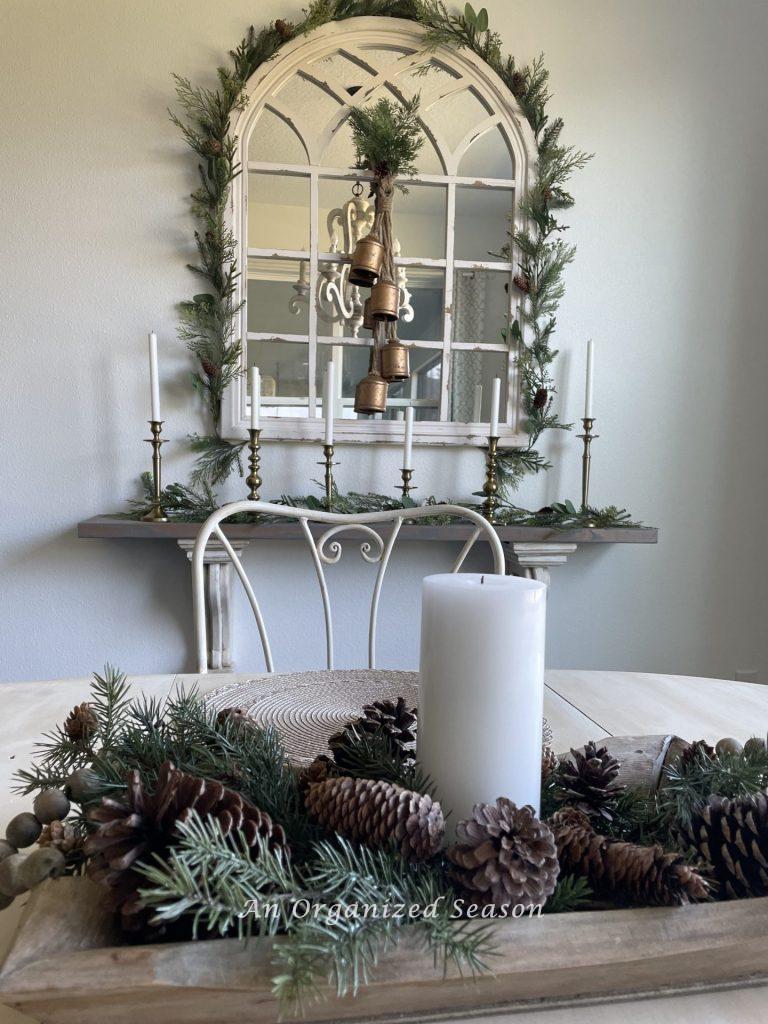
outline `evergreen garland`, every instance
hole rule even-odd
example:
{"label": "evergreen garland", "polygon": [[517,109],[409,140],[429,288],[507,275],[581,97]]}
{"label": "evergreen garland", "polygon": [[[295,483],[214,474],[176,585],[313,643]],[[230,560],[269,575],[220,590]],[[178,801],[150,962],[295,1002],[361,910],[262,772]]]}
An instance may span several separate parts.
{"label": "evergreen garland", "polygon": [[[221,402],[226,387],[241,374],[241,340],[234,337],[239,307],[235,301],[238,270],[235,239],[226,225],[225,211],[233,180],[241,172],[236,158],[238,141],[231,133],[231,117],[243,107],[245,85],[253,73],[276,54],[282,44],[325,24],[360,16],[399,17],[422,24],[426,52],[442,46],[471,49],[494,70],[517,100],[534,133],[538,150],[537,177],[521,208],[531,226],[512,233],[505,257],[519,252],[519,271],[514,283],[525,295],[520,319],[512,325],[509,341],[517,346],[523,407],[527,420],[528,441],[524,447],[501,450],[499,454],[501,493],[515,488],[524,474],[551,468],[536,446],[545,429],[570,429],[560,421],[554,407],[555,386],[550,369],[557,352],[550,345],[563,292],[563,272],[574,257],[574,248],[557,236],[565,229],[553,212],[574,204],[566,186],[572,174],[586,164],[589,155],[559,142],[564,123],[547,115],[549,76],[541,57],[519,68],[513,56],[503,56],[500,35],[490,29],[486,9],[476,12],[468,2],[461,12],[451,13],[440,0],[313,0],[296,24],[278,19],[258,32],[253,28],[230,54],[231,66],[217,68],[218,86],[213,89],[198,88],[181,76],[174,77],[181,114],[170,114],[197,159],[200,184],[191,195],[198,260],[189,268],[204,281],[205,291],[182,303],[179,333],[198,363],[192,382],[207,407],[212,430],[191,439],[198,461],[191,485],[218,485],[239,464],[243,442],[233,444],[221,435]],[[377,167],[382,153],[397,154],[400,173],[408,174],[420,142],[416,133],[417,100],[404,106],[388,103],[394,110],[384,111],[385,100],[369,111],[354,111],[351,120],[361,166]],[[531,343],[523,342],[523,326],[531,328]],[[384,117],[385,112],[396,117],[397,132],[391,133],[392,116]]]}

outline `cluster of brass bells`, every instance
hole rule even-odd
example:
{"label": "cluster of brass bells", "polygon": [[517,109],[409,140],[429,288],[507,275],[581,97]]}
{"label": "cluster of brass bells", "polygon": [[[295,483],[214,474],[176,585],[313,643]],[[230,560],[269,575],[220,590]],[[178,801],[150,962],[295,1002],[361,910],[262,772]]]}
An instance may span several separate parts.
{"label": "cluster of brass bells", "polygon": [[[410,375],[408,348],[399,341],[395,326],[399,317],[399,286],[391,279],[393,262],[384,245],[376,238],[369,235],[357,242],[352,260],[349,277],[350,284],[371,288],[371,296],[364,301],[363,327],[372,331],[374,336],[368,374],[356,386],[354,409],[359,413],[372,414],[385,411],[387,406],[388,384],[409,379]],[[389,280],[384,276],[385,260],[389,265]],[[389,333],[384,344],[384,329]]]}

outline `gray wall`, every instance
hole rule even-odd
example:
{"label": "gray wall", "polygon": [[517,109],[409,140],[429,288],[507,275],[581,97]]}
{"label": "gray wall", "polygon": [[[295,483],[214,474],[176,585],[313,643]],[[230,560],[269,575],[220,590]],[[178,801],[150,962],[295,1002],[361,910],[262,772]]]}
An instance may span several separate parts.
{"label": "gray wall", "polygon": [[[580,415],[585,341],[592,335],[597,347],[594,499],[625,506],[662,530],[660,546],[581,551],[556,573],[549,618],[549,665],[732,676],[736,668],[755,668],[768,679],[762,513],[766,500],[764,393],[768,360],[763,313],[768,235],[766,80],[762,66],[768,37],[768,6],[761,0],[648,0],[523,0],[514,4],[489,0],[491,20],[520,59],[545,51],[555,94],[552,109],[566,118],[567,140],[597,154],[576,182],[570,237],[579,245],[560,319],[558,374],[564,420]],[[174,304],[194,287],[183,265],[190,254],[190,222],[184,197],[193,185],[193,165],[167,118],[173,70],[204,82],[251,21],[298,14],[299,3],[191,0],[4,0],[0,7],[0,45],[5,82],[0,97],[2,415],[3,473],[0,555],[2,680],[82,675],[110,659],[132,673],[190,669],[189,572],[184,557],[170,545],[76,541],[77,520],[122,506],[147,463],[145,334],[152,326],[160,333],[169,479],[186,477],[183,437],[203,424],[188,385],[189,361],[175,334]],[[303,620],[299,597],[313,592],[310,566],[294,546],[253,546],[249,562],[270,588],[265,610],[275,628],[278,663],[286,669],[320,662],[319,604]],[[446,565],[447,549],[401,546],[382,615],[382,661],[391,665],[414,666],[418,655],[418,581],[425,572]],[[419,495],[467,497],[483,479],[479,453],[417,452]],[[356,588],[364,571],[349,545],[335,576],[343,664],[362,663],[364,650]],[[527,482],[518,498],[530,506],[579,492],[579,442],[565,434],[551,444],[557,467],[544,480]],[[385,490],[396,482],[397,451],[342,449],[339,486]],[[317,452],[271,445],[264,455],[265,492],[302,491],[315,473]],[[236,646],[238,668],[258,665],[251,636],[241,635]]]}

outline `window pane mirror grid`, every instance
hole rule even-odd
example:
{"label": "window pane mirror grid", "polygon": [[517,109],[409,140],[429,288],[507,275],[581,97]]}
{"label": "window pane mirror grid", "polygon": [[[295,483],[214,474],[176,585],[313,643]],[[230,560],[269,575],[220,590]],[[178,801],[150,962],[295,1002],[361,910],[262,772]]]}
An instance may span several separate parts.
{"label": "window pane mirror grid", "polygon": [[[507,345],[511,309],[519,297],[509,285],[514,257],[504,259],[509,222],[516,217],[515,160],[509,139],[516,130],[506,111],[497,110],[495,92],[473,82],[471,73],[432,57],[427,75],[417,73],[425,58],[415,48],[347,44],[299,66],[252,110],[241,136],[247,149],[244,216],[250,256],[243,319],[251,342],[307,346],[305,415],[321,416],[323,350],[330,338],[344,360],[366,363],[370,334],[360,324],[367,288],[354,293],[346,278],[350,255],[358,238],[368,233],[373,214],[366,176],[356,172],[347,115],[349,107],[419,92],[426,140],[418,173],[395,198],[394,222],[399,248],[396,260],[401,287],[399,337],[416,350],[429,349],[430,364],[418,362],[416,398],[426,403],[420,416],[450,422],[460,402],[451,388],[461,362],[453,353],[480,352],[483,365],[493,365],[505,380],[505,393],[513,394],[514,357]],[[462,309],[470,287],[487,291],[482,318],[469,323]],[[274,267],[257,261],[278,258],[294,273],[292,280],[279,282]],[[390,390],[393,417],[407,399],[402,385]],[[281,381],[290,381],[285,354],[281,354]],[[364,189],[354,205],[352,187],[359,177]],[[304,395],[274,395],[294,400]],[[264,318],[256,307],[265,302]]]}

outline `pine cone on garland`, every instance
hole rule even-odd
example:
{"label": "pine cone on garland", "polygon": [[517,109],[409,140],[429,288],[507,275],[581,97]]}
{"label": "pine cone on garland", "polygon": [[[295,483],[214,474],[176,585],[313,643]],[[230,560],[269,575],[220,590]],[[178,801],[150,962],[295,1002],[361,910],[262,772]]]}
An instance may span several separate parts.
{"label": "pine cone on garland", "polygon": [[701,811],[695,815],[689,825],[679,828],[685,843],[710,865],[721,894],[734,899],[768,895],[768,794],[764,792],[751,797],[731,799],[713,796]]}
{"label": "pine cone on garland", "polygon": [[561,774],[563,789],[563,802],[567,802],[589,815],[601,816],[607,820],[612,820],[614,806],[619,795],[624,791],[625,787],[614,783],[619,773],[620,767],[619,763],[608,751],[606,747],[599,747],[591,741],[581,750],[571,749],[571,759],[563,762]]}
{"label": "pine cone on garland", "polygon": [[206,156],[217,156],[221,155],[223,148],[222,142],[217,138],[211,134],[205,141],[203,146]]}
{"label": "pine cone on garland", "polygon": [[151,859],[152,854],[164,855],[174,843],[176,823],[185,821],[193,809],[203,818],[210,816],[218,821],[225,835],[238,830],[249,847],[255,847],[259,841],[266,842],[271,850],[282,849],[287,857],[289,853],[283,828],[273,823],[270,817],[232,790],[227,789],[219,782],[184,774],[167,761],[160,769],[154,796],[147,792],[136,769],[128,774],[125,799],[103,798],[100,804],[88,812],[88,820],[97,827],[85,840],[84,851],[91,858],[87,870],[90,877],[111,889],[113,907],[120,912],[125,930],[137,930],[146,923],[138,890],[146,881],[133,867],[138,861]]}
{"label": "pine cone on garland", "polygon": [[519,99],[526,93],[525,78],[523,74],[517,71],[515,71],[512,76],[511,85],[511,90],[514,96]]}
{"label": "pine cone on garland", "polygon": [[546,407],[549,395],[547,389],[543,387],[539,387],[535,393],[533,401],[533,409],[540,410]]}
{"label": "pine cone on garland", "polygon": [[445,828],[442,807],[428,795],[422,795],[385,781],[337,777],[310,786],[305,802],[309,815],[322,827],[352,841],[357,841],[374,848],[386,846],[394,839],[402,857],[411,860],[425,860],[435,855],[441,847]]}
{"label": "pine cone on garland", "polygon": [[522,274],[516,274],[513,278],[513,282],[520,291],[526,294],[530,292],[531,286],[529,279]]}
{"label": "pine cone on garland", "polygon": [[201,365],[206,375],[210,379],[215,379],[219,377],[220,373],[220,368],[212,361],[205,357],[201,358]]}
{"label": "pine cone on garland", "polygon": [[305,796],[311,786],[324,781],[329,778],[334,776],[336,767],[333,761],[325,755],[318,755],[309,765],[301,769],[298,773],[298,783],[300,792]]}
{"label": "pine cone on garland", "polygon": [[362,716],[345,724],[343,729],[329,738],[328,745],[338,766],[343,769],[351,767],[345,755],[345,747],[358,735],[384,735],[388,740],[393,754],[404,759],[413,756],[416,735],[417,713],[416,708],[407,708],[404,697],[399,697],[396,703],[390,700],[375,701],[371,704],[364,706]]}
{"label": "pine cone on garland", "polygon": [[679,905],[708,898],[708,884],[701,874],[678,853],[665,852],[660,845],[641,846],[596,834],[587,814],[573,807],[567,807],[555,813],[550,821],[557,845],[558,856],[563,873],[585,878],[595,894],[618,901],[647,905]]}
{"label": "pine cone on garland", "polygon": [[282,19],[277,19],[274,23],[274,27],[281,39],[281,40],[286,41],[291,39],[295,33],[295,30],[293,24]]}
{"label": "pine cone on garland", "polygon": [[447,850],[447,857],[453,866],[452,876],[475,902],[485,905],[533,906],[543,904],[556,887],[559,870],[555,840],[549,827],[535,817],[531,806],[518,807],[506,798],[498,798],[494,804],[475,804],[471,820],[458,822],[456,832],[458,841]]}
{"label": "pine cone on garland", "polygon": [[89,702],[84,702],[73,708],[64,723],[64,730],[71,741],[81,746],[86,747],[97,729],[98,719]]}
{"label": "pine cone on garland", "polygon": [[702,760],[713,760],[717,757],[715,749],[704,740],[697,740],[692,743],[682,751],[679,761],[679,769],[682,773]]}

